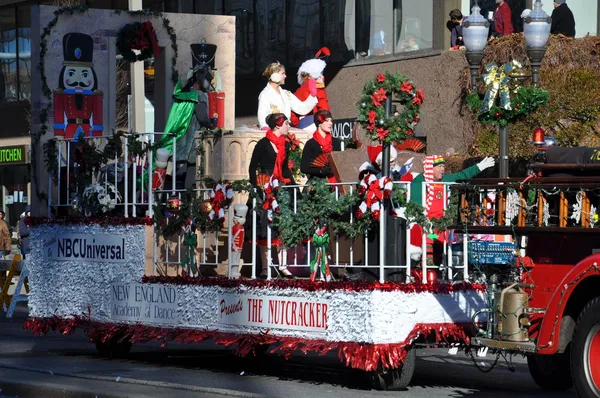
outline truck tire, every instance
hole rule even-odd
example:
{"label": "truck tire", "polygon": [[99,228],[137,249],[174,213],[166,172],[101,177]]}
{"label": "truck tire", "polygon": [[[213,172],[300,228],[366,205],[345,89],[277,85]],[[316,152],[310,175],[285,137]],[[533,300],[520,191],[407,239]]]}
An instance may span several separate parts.
{"label": "truck tire", "polygon": [[405,390],[410,383],[414,374],[416,361],[416,348],[412,348],[407,351],[404,363],[399,368],[393,369],[380,369],[376,371],[370,372],[371,384],[374,389],[379,390]]}
{"label": "truck tire", "polygon": [[600,398],[600,296],[588,302],[581,312],[578,318],[571,350],[571,370],[572,376],[577,393],[580,398]]}
{"label": "truck tire", "polygon": [[570,389],[573,385],[570,368],[570,362],[569,347],[565,353],[559,353],[551,355],[542,355],[536,354],[527,356],[527,361],[530,373],[537,385],[544,390],[553,391],[560,391]]}

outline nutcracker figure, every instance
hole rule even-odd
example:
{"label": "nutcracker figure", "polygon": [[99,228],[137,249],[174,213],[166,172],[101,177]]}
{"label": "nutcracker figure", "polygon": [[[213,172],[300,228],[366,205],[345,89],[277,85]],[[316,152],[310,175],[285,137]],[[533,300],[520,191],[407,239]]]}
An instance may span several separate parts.
{"label": "nutcracker figure", "polygon": [[161,190],[164,188],[164,184],[166,176],[166,169],[168,164],[168,160],[170,156],[169,151],[163,148],[161,148],[156,151],[156,157],[155,168],[153,173],[152,186],[152,190]]}
{"label": "nutcracker figure", "polygon": [[246,217],[248,210],[248,206],[239,204],[240,205],[234,205],[234,212],[232,232],[232,238],[230,258],[231,258],[231,278],[239,278],[241,275],[241,265],[240,263],[245,233],[244,229],[244,225],[246,222]]}
{"label": "nutcracker figure", "polygon": [[63,54],[64,58],[63,65],[59,78],[59,88],[54,91],[54,136],[75,140],[82,135],[89,136],[101,136],[103,131],[103,93],[98,89],[98,80],[93,67],[93,40],[91,36],[81,33],[68,33],[63,36]]}

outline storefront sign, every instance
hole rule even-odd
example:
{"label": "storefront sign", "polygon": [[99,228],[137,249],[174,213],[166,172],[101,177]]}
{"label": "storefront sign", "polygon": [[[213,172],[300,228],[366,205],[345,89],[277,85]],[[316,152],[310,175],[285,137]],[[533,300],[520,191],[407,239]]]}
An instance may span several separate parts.
{"label": "storefront sign", "polygon": [[27,163],[26,155],[27,155],[27,146],[16,146],[14,147],[0,147],[0,165],[25,164]]}
{"label": "storefront sign", "polygon": [[332,136],[341,140],[347,140],[352,138],[352,132],[355,121],[355,119],[337,119],[339,120],[334,120],[333,125],[332,132]]}
{"label": "storefront sign", "polygon": [[87,234],[62,234],[58,236],[47,236],[44,240],[44,259],[52,261],[72,261],[124,263],[126,261],[125,242],[125,237],[117,235]]}
{"label": "storefront sign", "polygon": [[242,326],[256,326],[270,328],[286,329],[319,332],[326,332],[328,325],[328,313],[329,305],[328,301],[313,301],[301,298],[273,296],[259,296],[224,294],[219,297],[218,322],[224,324]]}
{"label": "storefront sign", "polygon": [[166,285],[156,284],[120,284],[116,283],[111,285],[111,319],[119,321],[126,321],[147,323],[176,324],[179,322],[177,295],[175,287]]}

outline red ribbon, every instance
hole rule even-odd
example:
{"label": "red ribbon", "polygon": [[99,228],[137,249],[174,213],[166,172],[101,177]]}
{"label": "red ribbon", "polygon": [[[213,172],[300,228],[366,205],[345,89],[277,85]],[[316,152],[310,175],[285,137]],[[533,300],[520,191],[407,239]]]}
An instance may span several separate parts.
{"label": "red ribbon", "polygon": [[216,216],[217,217],[218,217],[222,202],[225,200],[225,195],[222,190],[218,189],[220,190],[215,190],[214,197],[211,202],[211,206]]}

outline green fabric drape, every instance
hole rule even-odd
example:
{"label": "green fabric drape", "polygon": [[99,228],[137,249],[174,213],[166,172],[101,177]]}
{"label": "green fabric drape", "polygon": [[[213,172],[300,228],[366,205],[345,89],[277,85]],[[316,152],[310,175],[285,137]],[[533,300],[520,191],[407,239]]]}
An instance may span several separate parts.
{"label": "green fabric drape", "polygon": [[[182,91],[182,83],[178,81],[173,93],[174,102],[171,108],[164,132],[165,132],[160,141],[155,146],[153,150],[153,159],[152,170],[156,169],[155,168],[156,150],[162,148],[168,150],[171,155],[173,154],[173,138],[171,134],[175,135],[176,141],[179,141],[187,132],[194,114],[194,109],[198,101],[198,91]],[[143,174],[139,183],[147,187],[148,177],[148,169]]]}
{"label": "green fabric drape", "polygon": [[[174,134],[177,142],[185,135],[188,130],[194,113],[194,109],[198,101],[198,91],[183,92],[181,82],[178,81],[173,93],[174,101],[167,122],[165,129],[165,133]],[[160,148],[167,149],[172,155],[173,151],[173,141],[172,137],[165,135],[161,139],[156,148]]]}

